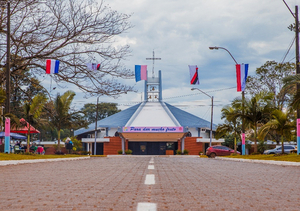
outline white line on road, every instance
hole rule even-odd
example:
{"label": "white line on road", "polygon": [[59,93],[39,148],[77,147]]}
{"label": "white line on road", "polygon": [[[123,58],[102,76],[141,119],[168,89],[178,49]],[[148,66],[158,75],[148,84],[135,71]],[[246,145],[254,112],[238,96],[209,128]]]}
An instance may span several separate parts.
{"label": "white line on road", "polygon": [[148,165],[148,169],[154,169],[154,165]]}
{"label": "white line on road", "polygon": [[144,203],[138,203],[137,210],[138,211],[155,211],[157,210],[157,206],[156,203],[146,203],[142,202]]}
{"label": "white line on road", "polygon": [[148,162],[152,164],[154,163],[154,157],[151,157],[150,161]]}
{"label": "white line on road", "polygon": [[155,184],[155,175],[153,174],[147,174],[145,180],[145,184],[147,185],[151,185]]}

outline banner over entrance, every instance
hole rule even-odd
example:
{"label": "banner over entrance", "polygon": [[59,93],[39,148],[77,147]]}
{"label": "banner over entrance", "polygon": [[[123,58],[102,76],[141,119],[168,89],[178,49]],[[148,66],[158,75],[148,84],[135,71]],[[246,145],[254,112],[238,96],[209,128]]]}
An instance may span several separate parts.
{"label": "banner over entrance", "polygon": [[122,132],[126,133],[178,133],[178,132],[182,133],[183,131],[183,127],[123,127],[123,128]]}

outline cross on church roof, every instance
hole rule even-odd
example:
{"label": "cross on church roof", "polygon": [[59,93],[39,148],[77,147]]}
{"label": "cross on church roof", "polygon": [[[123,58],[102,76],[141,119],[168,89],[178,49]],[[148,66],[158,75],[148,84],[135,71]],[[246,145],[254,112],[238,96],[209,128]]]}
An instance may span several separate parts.
{"label": "cross on church roof", "polygon": [[151,58],[146,58],[146,60],[153,60],[153,64],[152,73],[152,78],[154,78],[154,60],[161,60],[161,58],[155,58],[154,49],[153,52],[153,57]]}

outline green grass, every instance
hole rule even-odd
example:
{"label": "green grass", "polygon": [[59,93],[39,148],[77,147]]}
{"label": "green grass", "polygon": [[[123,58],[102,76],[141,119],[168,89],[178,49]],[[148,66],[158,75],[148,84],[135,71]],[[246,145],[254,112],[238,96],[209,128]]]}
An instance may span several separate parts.
{"label": "green grass", "polygon": [[262,160],[268,160],[283,161],[300,162],[300,155],[295,154],[297,153],[291,153],[293,154],[289,154],[281,155],[282,154],[276,155],[273,154],[271,155],[237,155],[226,156],[226,157],[231,158],[251,159]]}
{"label": "green grass", "polygon": [[76,155],[72,154],[62,155],[44,155],[34,154],[30,155],[20,154],[12,154],[0,153],[0,160],[19,160],[36,159],[47,159],[60,158],[64,158],[81,157],[87,157],[84,155]]}

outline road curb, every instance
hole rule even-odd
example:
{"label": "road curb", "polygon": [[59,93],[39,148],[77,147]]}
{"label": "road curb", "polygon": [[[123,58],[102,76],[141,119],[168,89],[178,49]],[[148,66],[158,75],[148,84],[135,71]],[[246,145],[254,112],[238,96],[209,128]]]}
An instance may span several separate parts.
{"label": "road curb", "polygon": [[87,159],[91,157],[75,157],[73,158],[62,158],[46,159],[37,159],[21,160],[10,160],[0,161],[0,166],[15,165],[29,163],[34,163],[45,162],[49,162],[66,161],[76,160]]}
{"label": "road curb", "polygon": [[289,166],[300,166],[300,162],[296,162],[282,161],[267,160],[263,160],[247,159],[231,158],[217,157],[214,159],[223,160],[231,161],[242,162],[259,163],[270,164],[274,165]]}

